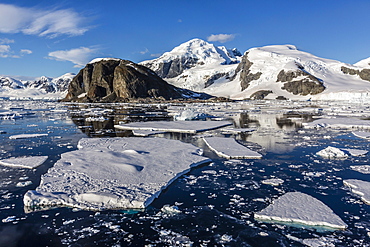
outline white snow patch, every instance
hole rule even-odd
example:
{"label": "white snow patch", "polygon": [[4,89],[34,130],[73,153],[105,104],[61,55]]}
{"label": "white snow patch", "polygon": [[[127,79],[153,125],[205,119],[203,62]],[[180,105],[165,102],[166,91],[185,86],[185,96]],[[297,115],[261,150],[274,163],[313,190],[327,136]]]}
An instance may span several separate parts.
{"label": "white snow patch", "polygon": [[232,123],[228,121],[149,121],[147,122],[133,122],[125,124],[115,125],[114,127],[118,129],[127,130],[142,130],[163,131],[171,132],[190,133],[195,133],[220,128],[225,126],[232,125]]}
{"label": "white snow patch", "polygon": [[114,58],[96,58],[92,60],[87,64],[91,64],[96,63],[102,61],[119,61],[122,59]]}
{"label": "white snow patch", "polygon": [[257,152],[253,151],[246,147],[236,142],[235,139],[231,138],[215,137],[203,137],[203,139],[210,149],[214,151],[217,155],[230,159],[251,159],[262,158],[262,155]]}
{"label": "white snow patch", "polygon": [[344,185],[348,186],[351,190],[352,192],[361,196],[362,202],[363,200],[366,204],[370,204],[370,182],[354,179],[346,179],[348,180],[343,180]]}
{"label": "white snow patch", "polygon": [[262,221],[274,221],[296,223],[314,226],[322,226],[337,229],[345,229],[347,226],[340,217],[335,214],[331,209],[322,202],[311,196],[300,192],[288,192],[274,201],[266,208],[254,214],[255,218]]}
{"label": "white snow patch", "polygon": [[36,190],[28,191],[24,197],[24,204],[32,209],[41,206],[51,206],[55,205],[68,206],[90,210],[116,209],[120,208],[131,209],[141,209],[147,206],[170,184],[179,176],[189,171],[191,167],[210,161],[209,159],[199,155],[199,149],[195,146],[178,141],[159,138],[132,138],[107,138],[91,139],[87,138],[81,139],[78,145],[79,150],[69,152],[62,154],[61,159],[42,177],[40,185]]}
{"label": "white snow patch", "polygon": [[41,133],[37,133],[39,134],[21,134],[9,136],[9,139],[22,139],[33,138],[45,136],[48,136],[48,134],[44,133],[45,134]]}
{"label": "white snow patch", "polygon": [[370,174],[370,165],[359,165],[355,166],[350,166],[351,169],[364,174]]}
{"label": "white snow patch", "polygon": [[4,159],[0,160],[0,165],[9,166],[9,167],[24,168],[32,169],[37,167],[43,164],[48,158],[48,156],[31,156],[27,157],[13,157],[6,159]]}

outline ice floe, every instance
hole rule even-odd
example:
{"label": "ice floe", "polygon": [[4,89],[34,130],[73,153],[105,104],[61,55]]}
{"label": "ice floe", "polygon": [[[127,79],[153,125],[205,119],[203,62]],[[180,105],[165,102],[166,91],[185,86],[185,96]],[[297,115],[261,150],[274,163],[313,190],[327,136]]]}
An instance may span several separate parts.
{"label": "ice floe", "polygon": [[262,155],[257,152],[253,151],[246,147],[236,142],[235,139],[231,138],[215,137],[203,137],[203,139],[209,148],[215,152],[215,153],[221,157],[224,157],[230,159],[251,159],[262,158]]}
{"label": "ice floe", "polygon": [[85,138],[80,140],[78,146],[79,150],[68,152],[61,155],[61,159],[42,177],[40,186],[35,190],[27,192],[24,197],[24,205],[33,209],[42,206],[51,206],[55,205],[68,206],[91,210],[115,209],[119,208],[132,209],[142,209],[149,205],[160,193],[164,189],[178,177],[187,172],[192,167],[210,161],[208,158],[201,156],[201,150],[191,144],[183,143],[179,141],[159,138],[107,138],[93,139]]}
{"label": "ice floe", "polygon": [[133,122],[125,124],[115,125],[114,127],[118,129],[125,130],[142,130],[163,131],[172,132],[191,133],[195,133],[204,131],[211,130],[227,126],[233,124],[228,121],[150,121],[148,122]]}
{"label": "ice floe", "polygon": [[1,165],[18,168],[25,168],[32,169],[37,167],[43,164],[48,158],[48,156],[31,156],[27,157],[13,157],[6,159],[4,159],[0,160],[0,165]]}
{"label": "ice floe", "polygon": [[352,134],[358,137],[367,139],[370,138],[370,132],[362,131],[355,131],[351,133],[354,133]]}
{"label": "ice floe", "polygon": [[135,136],[138,136],[145,137],[153,135],[167,133],[163,131],[159,131],[143,130],[134,130],[132,131]]}
{"label": "ice floe", "polygon": [[366,204],[370,204],[370,182],[354,179],[346,179],[348,180],[343,180],[344,185],[348,186],[351,190],[352,192],[361,196],[361,200],[365,202]]}
{"label": "ice floe", "polygon": [[316,153],[316,155],[320,156],[324,158],[331,159],[344,159],[350,156],[360,156],[364,155],[368,153],[368,151],[364,150],[354,149],[342,148],[338,148],[330,146],[328,146],[328,147]]}
{"label": "ice floe", "polygon": [[266,184],[274,186],[278,186],[284,183],[284,180],[277,178],[273,178],[269,179],[263,180],[261,182],[262,184]]}
{"label": "ice floe", "polygon": [[187,109],[183,111],[174,115],[173,117],[175,121],[180,121],[199,120],[204,120],[208,118],[213,118],[214,116],[208,114],[203,112],[199,112],[195,109]]}
{"label": "ice floe", "polygon": [[370,165],[358,165],[354,166],[350,166],[351,169],[364,174],[370,174]]}
{"label": "ice floe", "polygon": [[345,229],[347,226],[340,217],[335,214],[327,205],[315,198],[309,195],[299,192],[288,192],[272,202],[268,207],[254,214],[255,218],[262,221],[274,221],[292,223],[297,223],[306,225],[327,227],[337,229]]}
{"label": "ice floe", "polygon": [[324,128],[343,129],[350,129],[354,128],[361,129],[370,129],[370,120],[363,120],[354,118],[344,117],[340,117],[336,118],[327,118],[319,119],[309,123],[303,123],[304,128]]}
{"label": "ice floe", "polygon": [[22,139],[33,138],[45,136],[48,136],[48,134],[44,133],[37,133],[33,134],[21,134],[9,136],[9,139]]}

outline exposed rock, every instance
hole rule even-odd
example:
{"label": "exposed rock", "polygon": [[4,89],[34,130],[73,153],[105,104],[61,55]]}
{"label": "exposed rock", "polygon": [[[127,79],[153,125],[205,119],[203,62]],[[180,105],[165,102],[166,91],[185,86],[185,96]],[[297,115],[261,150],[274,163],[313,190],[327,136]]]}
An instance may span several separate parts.
{"label": "exposed rock", "polygon": [[234,80],[236,75],[240,72],[240,79],[241,87],[242,91],[246,89],[249,85],[251,81],[256,80],[258,80],[262,74],[261,72],[254,73],[251,73],[250,68],[253,64],[253,63],[248,60],[248,53],[249,52],[245,53],[235,72],[235,74],[231,79],[230,77],[230,81]]}
{"label": "exposed rock", "polygon": [[[298,69],[294,71],[289,71],[281,70],[278,75],[277,78],[277,82],[286,82],[282,88],[283,89],[296,95],[300,94],[301,95],[307,95],[309,94],[314,95],[322,92],[325,90],[325,86],[324,86],[322,81],[310,74],[303,70],[299,69]],[[298,80],[294,80],[293,82],[293,79],[300,77],[300,76],[305,78]]]}
{"label": "exposed rock", "polygon": [[254,93],[250,96],[251,99],[256,100],[261,100],[265,98],[268,94],[273,93],[271,90],[261,90],[259,91],[258,91]]}
{"label": "exposed rock", "polygon": [[174,87],[166,82],[149,69],[145,67],[126,60],[114,59],[104,59],[87,64],[77,75],[70,84],[67,96],[64,101],[101,102],[127,101],[131,99],[146,98],[151,98],[159,100],[165,100],[179,98],[183,97],[183,93],[187,93],[190,98],[192,92]]}
{"label": "exposed rock", "polygon": [[216,73],[218,74],[214,74],[210,76],[205,76],[204,79],[206,81],[205,84],[205,88],[210,86],[217,80],[221,78],[226,76],[227,78],[228,74],[229,73]]}
{"label": "exposed rock", "polygon": [[[194,57],[181,57],[177,58],[173,59],[175,60],[170,60],[170,61],[158,64],[158,68],[156,70],[157,75],[162,78],[173,78],[181,74],[186,70],[196,66],[197,64],[198,66],[198,59]],[[145,67],[151,68],[155,66],[154,64],[148,63],[144,65],[147,66]],[[200,62],[199,65],[203,65]]]}
{"label": "exposed rock", "polygon": [[358,75],[361,79],[368,81],[370,81],[370,69],[365,69],[359,70],[353,69],[343,66],[342,65],[341,70],[344,74],[354,75]]}

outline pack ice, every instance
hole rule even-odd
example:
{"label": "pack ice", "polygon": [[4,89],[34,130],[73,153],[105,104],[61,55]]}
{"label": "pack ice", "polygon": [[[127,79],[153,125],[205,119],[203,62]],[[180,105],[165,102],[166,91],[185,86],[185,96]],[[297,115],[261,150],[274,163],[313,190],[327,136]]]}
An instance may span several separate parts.
{"label": "pack ice", "polygon": [[370,182],[354,179],[348,179],[343,181],[344,185],[348,186],[351,190],[352,192],[361,196],[362,202],[363,200],[366,204],[370,204]]}
{"label": "pack ice", "polygon": [[303,123],[304,128],[324,128],[343,129],[350,129],[354,128],[359,129],[370,129],[370,120],[363,120],[354,118],[344,117],[340,117],[336,118],[327,118],[319,119],[309,123]]}
{"label": "pack ice", "polygon": [[364,155],[368,153],[368,151],[364,150],[355,149],[339,148],[328,146],[328,147],[316,153],[316,155],[320,156],[324,158],[331,159],[344,159],[351,155],[352,156],[360,156]]}
{"label": "pack ice", "polygon": [[214,137],[203,137],[203,139],[208,146],[212,150],[218,155],[222,157],[224,157],[228,159],[251,159],[262,158],[262,155],[257,152],[253,151],[248,148],[241,145],[235,141],[236,140],[232,138]]}
{"label": "pack ice", "polygon": [[259,212],[255,213],[254,217],[259,220],[276,221],[283,222],[296,223],[314,226],[322,226],[337,229],[345,229],[347,226],[340,217],[335,214],[331,209],[322,202],[312,196],[299,192],[288,192],[274,201],[267,207]]}
{"label": "pack ice", "polygon": [[78,150],[62,154],[60,159],[47,173],[42,176],[40,186],[33,190],[27,192],[24,197],[24,205],[33,211],[42,207],[59,206],[67,206],[90,210],[121,209],[142,209],[149,205],[160,193],[164,189],[179,176],[189,171],[191,167],[210,161],[209,159],[201,156],[202,151],[195,146],[178,141],[159,138],[131,138],[107,138],[91,139],[87,138],[81,139],[78,145]]}

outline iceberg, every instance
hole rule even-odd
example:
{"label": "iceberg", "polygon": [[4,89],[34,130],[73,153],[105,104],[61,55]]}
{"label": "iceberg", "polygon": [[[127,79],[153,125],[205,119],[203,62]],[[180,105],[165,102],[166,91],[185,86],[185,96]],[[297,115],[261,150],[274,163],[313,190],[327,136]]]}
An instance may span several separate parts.
{"label": "iceberg", "polygon": [[13,157],[6,159],[4,159],[0,160],[0,165],[12,167],[17,168],[24,168],[33,169],[43,164],[48,158],[48,156],[30,156],[28,157]]}
{"label": "iceberg", "polygon": [[215,152],[218,156],[223,157],[229,159],[257,159],[262,158],[262,155],[257,152],[253,151],[246,147],[236,142],[235,139],[231,138],[215,137],[203,137],[204,142],[206,143],[209,148]]}
{"label": "iceberg", "polygon": [[171,132],[190,133],[196,133],[216,129],[227,126],[232,125],[232,123],[228,121],[149,121],[147,122],[131,122],[131,123],[115,125],[114,127],[118,129],[125,130],[142,130],[163,131]]}
{"label": "iceberg", "polygon": [[364,155],[368,153],[368,151],[364,150],[356,149],[338,148],[330,146],[328,146],[328,147],[316,153],[316,155],[320,156],[324,158],[331,159],[344,159],[348,157],[349,156],[360,156]]}
{"label": "iceberg", "polygon": [[274,221],[292,223],[296,223],[313,226],[320,226],[337,229],[345,229],[348,225],[326,205],[317,199],[309,195],[299,192],[288,192],[272,202],[268,207],[254,214],[254,216],[257,220],[266,221]]}
{"label": "iceberg", "polygon": [[361,196],[361,200],[367,204],[370,204],[370,182],[354,179],[348,179],[343,181],[344,185],[348,186],[351,190],[352,192]]}
{"label": "iceberg", "polygon": [[96,139],[84,138],[79,141],[77,150],[62,154],[60,158],[50,170],[42,176],[40,185],[34,190],[28,191],[23,198],[26,211],[36,210],[42,207],[61,206],[67,206],[90,210],[123,209],[142,209],[148,206],[160,193],[164,189],[177,178],[191,169],[189,168],[211,161],[207,158],[202,156],[202,151],[193,145],[163,138],[147,138],[132,137],[128,138],[102,138]]}

